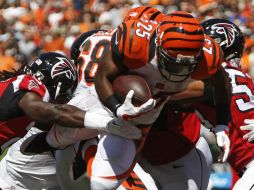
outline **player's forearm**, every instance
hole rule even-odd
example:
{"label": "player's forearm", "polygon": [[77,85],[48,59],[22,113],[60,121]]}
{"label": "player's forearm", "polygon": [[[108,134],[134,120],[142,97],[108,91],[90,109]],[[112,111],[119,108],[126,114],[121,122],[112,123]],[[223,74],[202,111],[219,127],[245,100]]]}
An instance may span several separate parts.
{"label": "player's forearm", "polygon": [[55,105],[54,110],[52,110],[52,116],[49,117],[56,123],[64,127],[79,128],[83,128],[84,126],[84,124],[85,112],[78,108],[74,106],[65,104],[66,105]]}
{"label": "player's forearm", "polygon": [[113,62],[109,53],[108,56],[104,63],[101,63],[101,64],[98,69],[95,79],[95,87],[99,98],[102,103],[114,113],[116,111],[117,107],[120,103],[118,99],[114,96],[113,87],[112,89],[112,84],[115,78],[121,74],[121,68],[117,67]]}
{"label": "player's forearm", "polygon": [[213,95],[216,111],[216,116],[217,120],[216,124],[221,125],[221,124],[226,125],[227,125],[230,119],[231,113],[230,115],[230,110],[231,92],[230,83],[228,78],[226,74],[224,69],[221,69],[216,75],[216,79],[214,82]]}
{"label": "player's forearm", "polygon": [[170,97],[170,101],[174,101],[190,99],[194,99],[203,97],[205,93],[203,92],[205,91],[204,84],[202,81],[193,81],[195,82],[191,82],[186,89],[186,90],[183,91],[179,93],[175,94]]}
{"label": "player's forearm", "polygon": [[109,80],[107,76],[98,76],[100,77],[96,77],[95,82],[96,91],[100,100],[104,105],[105,103],[107,98],[112,95],[114,94],[112,87],[112,83]]}
{"label": "player's forearm", "polygon": [[30,104],[30,109],[25,109],[26,113],[30,118],[36,122],[42,123],[45,124],[49,124],[56,123],[65,127],[80,128],[84,127],[84,120],[85,112],[78,108],[74,106],[65,104],[61,105],[59,104],[55,104],[39,101]]}

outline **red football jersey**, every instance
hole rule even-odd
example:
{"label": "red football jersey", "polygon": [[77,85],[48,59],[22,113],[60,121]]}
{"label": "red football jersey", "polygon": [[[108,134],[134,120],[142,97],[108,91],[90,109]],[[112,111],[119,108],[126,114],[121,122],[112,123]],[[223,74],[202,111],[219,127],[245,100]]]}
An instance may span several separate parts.
{"label": "red football jersey", "polygon": [[0,81],[0,140],[0,147],[3,149],[9,144],[13,142],[15,137],[23,137],[26,133],[26,127],[32,122],[19,107],[19,103],[20,99],[24,96],[26,92],[32,92],[36,93],[41,96],[44,101],[48,101],[48,93],[46,87],[39,81],[33,77],[28,75],[19,75],[19,76],[11,78],[5,81]]}
{"label": "red football jersey", "polygon": [[[249,142],[245,139],[243,139],[243,135],[249,131],[243,131],[239,128],[244,125],[244,119],[254,119],[254,84],[252,78],[246,73],[240,70],[239,68],[231,66],[230,64],[224,63],[227,64],[225,69],[229,76],[231,80],[230,81],[232,89],[231,102],[230,106],[232,119],[229,125],[229,136],[231,143],[230,150],[230,154],[228,158],[228,161],[234,170],[241,173],[242,168],[251,161],[254,157],[254,144]],[[202,105],[198,105],[197,110],[201,112],[207,124],[208,120],[213,126],[216,120],[215,111],[210,107]]]}
{"label": "red football jersey", "polygon": [[160,116],[153,126],[148,135],[143,151],[143,155],[151,164],[156,165],[161,164],[165,164],[169,162],[174,161],[182,157],[191,151],[195,146],[199,138],[200,134],[200,128],[201,126],[200,121],[193,109],[184,112],[180,109],[170,109],[164,108]]}
{"label": "red football jersey", "polygon": [[228,161],[234,169],[238,172],[242,170],[242,168],[254,158],[254,144],[249,142],[241,137],[245,134],[250,131],[241,131],[240,126],[244,125],[244,119],[254,119],[254,86],[253,79],[246,73],[235,67],[227,66],[226,70],[231,80],[232,88],[231,109],[232,121],[230,124],[230,129],[229,134],[231,142],[230,155]]}

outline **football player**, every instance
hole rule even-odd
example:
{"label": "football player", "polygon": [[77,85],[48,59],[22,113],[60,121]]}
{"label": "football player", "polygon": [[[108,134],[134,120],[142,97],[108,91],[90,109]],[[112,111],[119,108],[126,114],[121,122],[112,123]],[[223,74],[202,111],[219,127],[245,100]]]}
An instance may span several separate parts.
{"label": "football player", "polygon": [[[92,163],[93,158],[96,151],[97,139],[89,139],[84,142],[82,141],[75,144],[77,145],[70,146],[63,150],[56,151],[57,169],[57,175],[59,183],[62,189],[77,189],[88,188],[89,183],[85,183],[87,180],[86,172],[90,171],[90,163]],[[90,59],[100,50],[101,56],[103,56],[105,50],[104,47],[111,37],[109,32],[101,30],[94,30],[83,34],[74,42],[72,46],[73,54],[72,58],[74,59],[79,66],[79,83],[77,88],[74,94],[80,94],[80,89],[86,89],[91,92],[95,92],[93,83],[94,81],[94,75],[96,72],[96,60]],[[142,173],[142,176],[145,176],[145,180],[146,186],[156,187],[150,175],[139,169],[139,173]],[[90,103],[89,107],[93,106],[98,107],[98,102],[94,102],[93,98],[87,99]],[[62,128],[60,134],[65,134],[66,132]],[[76,141],[82,140],[76,137]],[[71,132],[69,131],[67,135],[70,136]],[[77,163],[77,158],[79,161],[79,166]],[[88,169],[82,170],[87,167]],[[136,166],[135,169],[140,167]],[[132,183],[131,186],[135,186]],[[127,181],[125,184],[128,185]],[[140,182],[138,185],[141,186]],[[84,160],[81,158],[85,158]]]}
{"label": "football player", "polygon": [[[254,185],[252,178],[254,169],[253,168],[253,161],[254,155],[252,150],[253,148],[253,143],[251,143],[250,135],[249,131],[253,125],[252,119],[253,117],[253,95],[252,90],[254,87],[253,79],[245,72],[241,68],[240,60],[241,60],[245,42],[244,36],[239,27],[227,20],[223,19],[211,19],[202,23],[205,33],[215,39],[216,42],[222,47],[224,54],[224,60],[223,65],[230,78],[231,88],[231,101],[230,108],[232,117],[229,125],[229,129],[225,129],[225,131],[229,136],[231,142],[231,146],[228,161],[231,166],[238,174],[240,178],[233,187],[234,190],[247,189],[251,189]],[[204,109],[198,109],[209,122],[213,123],[212,116],[212,112],[208,113],[204,112]]]}
{"label": "football player", "polygon": [[[36,123],[35,127],[38,127],[43,130],[48,130],[53,123],[60,124],[64,126],[79,127],[78,131],[82,131],[81,137],[87,136],[92,137],[97,136],[98,132],[96,129],[100,124],[92,124],[95,117],[100,119],[101,123],[105,122],[108,123],[112,121],[112,117],[103,116],[94,112],[90,114],[91,118],[89,121],[89,113],[82,110],[74,106],[61,104],[69,100],[72,92],[75,87],[77,78],[75,65],[66,57],[58,53],[50,52],[42,54],[37,58],[20,73],[0,83],[1,87],[1,101],[2,103],[0,107],[2,120],[1,125],[1,132],[0,141],[4,148],[17,137],[25,136],[28,125],[35,121]],[[32,128],[25,138],[16,143],[8,152],[6,157],[1,161],[1,179],[0,188],[6,188],[15,187],[17,188],[32,189],[36,184],[40,189],[47,188],[55,184],[54,180],[49,180],[54,174],[52,155],[32,156],[22,155],[20,152],[20,145],[24,140],[34,134],[38,133],[39,140],[44,136],[44,141],[38,141],[42,143],[35,147],[40,150],[43,147],[47,147],[46,134],[41,132],[39,129]],[[116,126],[116,124],[108,124],[108,129],[111,126]],[[84,124],[87,128],[91,125],[94,129],[84,128]],[[41,164],[46,167],[40,170]],[[53,129],[56,128],[54,124]]]}
{"label": "football player", "polygon": [[[212,156],[208,145],[206,141],[203,137],[200,137],[200,130],[201,124],[197,116],[193,107],[182,106],[178,103],[172,103],[165,107],[149,132],[142,154],[142,158],[140,162],[141,166],[154,177],[159,187],[163,188],[163,187],[179,189],[184,185],[183,189],[199,187],[199,189],[206,189],[208,184],[212,161]],[[159,13],[159,11],[154,8],[142,6],[130,10],[126,17],[125,21],[130,20],[136,20],[142,17],[160,22],[163,17],[163,13]],[[186,183],[183,181],[192,181],[193,183]],[[167,151],[162,147],[167,146]],[[181,98],[183,98],[183,94],[181,93]],[[178,146],[171,146],[175,144]],[[198,81],[194,83],[200,83]],[[176,167],[180,165],[182,167]],[[142,176],[138,175],[136,176],[140,177]]]}
{"label": "football player", "polygon": [[[227,125],[229,118],[229,111],[227,81],[226,74],[221,65],[223,55],[219,46],[210,37],[205,36],[202,28],[197,20],[190,14],[183,12],[175,12],[171,14],[164,16],[160,24],[141,18],[135,21],[128,21],[121,24],[113,34],[111,40],[111,51],[107,52],[103,59],[99,64],[95,80],[95,85],[100,101],[112,111],[117,117],[125,119],[138,124],[150,124],[154,122],[170,95],[183,91],[192,80],[202,80],[216,87],[215,88],[216,105],[218,110],[217,114],[228,113],[222,117],[218,117],[216,126]],[[131,141],[120,143],[121,141],[113,136],[108,135],[102,137],[99,142],[95,158],[92,164],[91,185],[92,189],[114,188],[122,182],[126,177],[133,167],[136,160],[135,153],[140,151],[144,141],[141,141],[141,146],[134,148]],[[112,91],[111,83],[116,76],[127,73],[140,74],[146,79],[152,90],[154,97],[160,98],[153,110],[141,115],[137,115],[133,106],[128,103],[128,110],[125,104],[121,104]],[[128,153],[128,159],[120,150],[115,148],[116,151],[112,151],[113,144],[123,148],[133,146],[132,151]],[[112,146],[104,146],[107,142],[112,142]]]}
{"label": "football player", "polygon": [[[253,85],[253,80],[246,72],[242,71],[240,62],[244,47],[245,41],[244,36],[240,29],[233,23],[224,19],[210,19],[202,23],[205,33],[215,39],[215,40],[221,47],[224,53],[224,61],[222,65],[230,78],[231,88],[231,101],[230,108],[232,117],[229,123],[228,128],[224,128],[223,133],[228,134],[231,144],[228,161],[234,171],[234,174],[238,174],[239,179],[234,186],[233,189],[251,189],[253,185],[252,175],[253,171],[253,156],[251,139],[252,135],[253,119],[252,102],[253,97],[252,93]],[[197,104],[196,108],[203,119],[203,123],[209,128],[215,123],[216,117],[212,98],[209,106],[202,104]],[[200,85],[196,90],[200,91],[205,91],[204,85]]]}

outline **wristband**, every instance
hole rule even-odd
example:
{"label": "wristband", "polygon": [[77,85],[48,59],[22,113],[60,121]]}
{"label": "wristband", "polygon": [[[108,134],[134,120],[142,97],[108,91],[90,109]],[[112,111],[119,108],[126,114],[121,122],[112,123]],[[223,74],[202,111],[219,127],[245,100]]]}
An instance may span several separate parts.
{"label": "wristband", "polygon": [[107,108],[111,110],[112,113],[116,116],[117,116],[116,112],[117,110],[121,105],[121,103],[116,96],[117,95],[112,94],[114,95],[109,96],[106,100],[104,104]]}

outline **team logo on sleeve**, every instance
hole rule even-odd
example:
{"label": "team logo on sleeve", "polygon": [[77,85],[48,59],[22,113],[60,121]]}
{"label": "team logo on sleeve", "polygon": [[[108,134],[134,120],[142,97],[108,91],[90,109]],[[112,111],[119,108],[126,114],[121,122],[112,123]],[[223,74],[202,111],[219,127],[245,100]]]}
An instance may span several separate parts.
{"label": "team logo on sleeve", "polygon": [[39,88],[39,87],[35,81],[33,80],[29,80],[28,89],[30,90],[34,88]]}
{"label": "team logo on sleeve", "polygon": [[211,26],[211,29],[215,30],[218,34],[223,35],[225,36],[225,40],[217,43],[221,44],[219,45],[221,46],[225,45],[226,47],[230,47],[233,43],[235,39],[236,36],[240,34],[239,33],[235,28],[233,25],[226,23],[217,23],[219,24],[215,24]]}
{"label": "team logo on sleeve", "polygon": [[51,71],[51,77],[53,78],[60,75],[64,75],[69,79],[76,80],[75,70],[74,65],[71,64],[66,58],[58,57],[56,58],[60,61],[56,63],[53,67]]}

